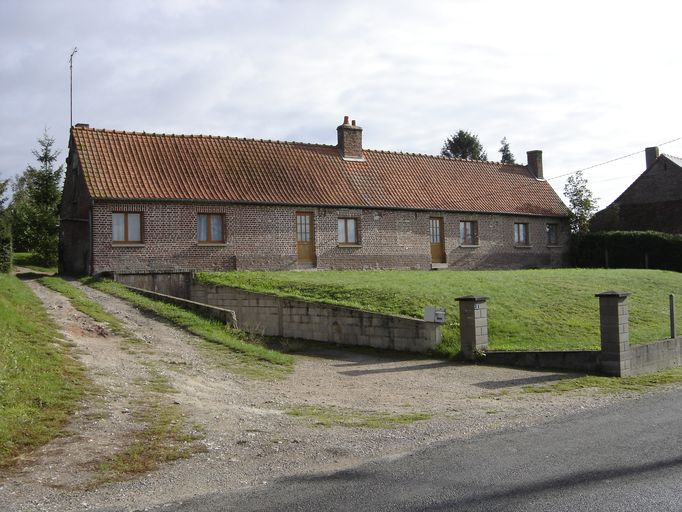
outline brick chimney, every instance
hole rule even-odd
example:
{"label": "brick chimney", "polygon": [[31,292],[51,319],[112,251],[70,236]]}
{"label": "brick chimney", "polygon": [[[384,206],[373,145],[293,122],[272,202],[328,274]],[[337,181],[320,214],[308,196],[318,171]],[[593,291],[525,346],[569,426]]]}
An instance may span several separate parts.
{"label": "brick chimney", "polygon": [[531,172],[535,175],[537,179],[543,179],[543,169],[542,150],[533,150],[531,151],[527,151],[527,158],[528,166]]}
{"label": "brick chimney", "polygon": [[348,160],[363,160],[362,145],[362,127],[356,126],[356,122],[354,119],[349,125],[349,117],[345,115],[343,124],[337,127],[338,144],[337,147],[343,159]]}
{"label": "brick chimney", "polygon": [[654,162],[658,157],[659,155],[659,148],[657,147],[649,147],[645,149],[646,163],[646,168],[648,169]]}

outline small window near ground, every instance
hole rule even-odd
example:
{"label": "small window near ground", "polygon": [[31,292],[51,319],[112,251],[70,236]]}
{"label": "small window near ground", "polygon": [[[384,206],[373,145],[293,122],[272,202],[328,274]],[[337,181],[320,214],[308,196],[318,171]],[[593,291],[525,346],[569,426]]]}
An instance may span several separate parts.
{"label": "small window near ground", "polygon": [[352,218],[338,218],[338,243],[343,244],[358,244],[358,223],[356,219]]}
{"label": "small window near ground", "polygon": [[223,218],[223,214],[197,214],[197,240],[201,243],[224,243]]}
{"label": "small window near ground", "polygon": [[127,213],[112,213],[112,241],[118,243],[142,243],[142,213]]}
{"label": "small window near ground", "polygon": [[478,225],[477,221],[460,221],[460,243],[463,245],[478,245],[479,241],[478,236]]}
{"label": "small window near ground", "polygon": [[527,223],[514,223],[514,243],[517,245],[529,245],[529,231],[528,227],[529,227]]}
{"label": "small window near ground", "polygon": [[546,225],[547,237],[547,245],[558,245],[559,241],[558,224],[554,223],[549,223]]}

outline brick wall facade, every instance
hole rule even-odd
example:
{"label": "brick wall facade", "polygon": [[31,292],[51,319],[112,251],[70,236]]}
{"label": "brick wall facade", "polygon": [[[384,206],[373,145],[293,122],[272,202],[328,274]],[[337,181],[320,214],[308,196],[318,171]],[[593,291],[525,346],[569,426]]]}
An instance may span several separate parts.
{"label": "brick wall facade", "polygon": [[[562,264],[568,248],[569,230],[565,219],[524,216],[444,213],[360,209],[302,208],[279,206],[190,204],[186,203],[131,203],[97,202],[93,208],[93,273],[116,271],[243,270],[280,270],[297,268],[295,212],[313,212],[315,220],[315,244],[318,268],[333,269],[408,268],[431,269],[429,217],[443,216],[446,259],[449,267],[458,269],[556,267]],[[143,243],[124,245],[112,244],[112,212],[141,212],[143,216]],[[218,213],[224,216],[225,244],[204,245],[196,242],[197,213]],[[355,218],[358,225],[359,243],[353,246],[343,246],[337,243],[337,222],[339,217]],[[478,221],[479,243],[476,247],[461,247],[459,240],[459,220]],[[529,223],[530,245],[523,247],[514,246],[514,222]],[[548,247],[546,229],[548,222],[559,224],[559,244]]]}

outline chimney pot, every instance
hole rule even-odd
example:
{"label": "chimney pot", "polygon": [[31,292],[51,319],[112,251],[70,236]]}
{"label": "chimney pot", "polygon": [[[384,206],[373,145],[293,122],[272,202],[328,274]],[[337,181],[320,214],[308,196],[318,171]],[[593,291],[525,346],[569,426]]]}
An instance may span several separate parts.
{"label": "chimney pot", "polygon": [[536,177],[538,179],[544,179],[543,174],[543,167],[542,150],[533,150],[531,151],[527,151],[527,158],[528,166],[531,171]]}
{"label": "chimney pot", "polygon": [[353,125],[351,126],[356,126],[356,120],[352,120],[351,124]]}
{"label": "chimney pot", "polygon": [[658,158],[659,154],[659,148],[657,147],[649,147],[645,149],[646,165],[647,170],[655,161]]}
{"label": "chimney pot", "polygon": [[356,125],[356,121],[354,119],[350,125],[349,122],[349,117],[345,115],[343,124],[337,127],[337,131],[338,143],[337,147],[343,159],[348,160],[363,160],[362,139],[362,128]]}

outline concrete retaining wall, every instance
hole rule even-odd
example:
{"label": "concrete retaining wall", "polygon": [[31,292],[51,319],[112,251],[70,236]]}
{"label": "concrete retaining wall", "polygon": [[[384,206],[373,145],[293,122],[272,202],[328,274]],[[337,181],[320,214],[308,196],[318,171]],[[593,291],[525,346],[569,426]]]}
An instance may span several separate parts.
{"label": "concrete retaining wall", "polygon": [[309,340],[414,352],[426,352],[436,347],[441,341],[440,325],[422,320],[363,311],[351,308],[284,298],[222,286],[215,286],[192,283],[190,296],[193,301],[213,305],[235,311],[239,329],[266,335],[305,339]]}
{"label": "concrete retaining wall", "polygon": [[160,293],[169,296],[190,299],[190,291],[193,275],[191,272],[147,272],[145,273],[114,273],[114,279],[124,285],[136,288]]}
{"label": "concrete retaining wall", "polygon": [[488,351],[482,362],[488,364],[529,368],[541,368],[587,372],[596,372],[600,370],[600,351],[533,351],[515,352]]}
{"label": "concrete retaining wall", "polygon": [[668,368],[682,365],[682,337],[659,341],[643,345],[632,345],[630,348],[630,367],[632,375],[654,372]]}
{"label": "concrete retaining wall", "polygon": [[234,311],[206,304],[196,302],[144,289],[126,285],[123,285],[127,288],[140,294],[154,299],[170,303],[196,312],[203,316],[217,320],[227,325],[236,326],[236,319]]}

